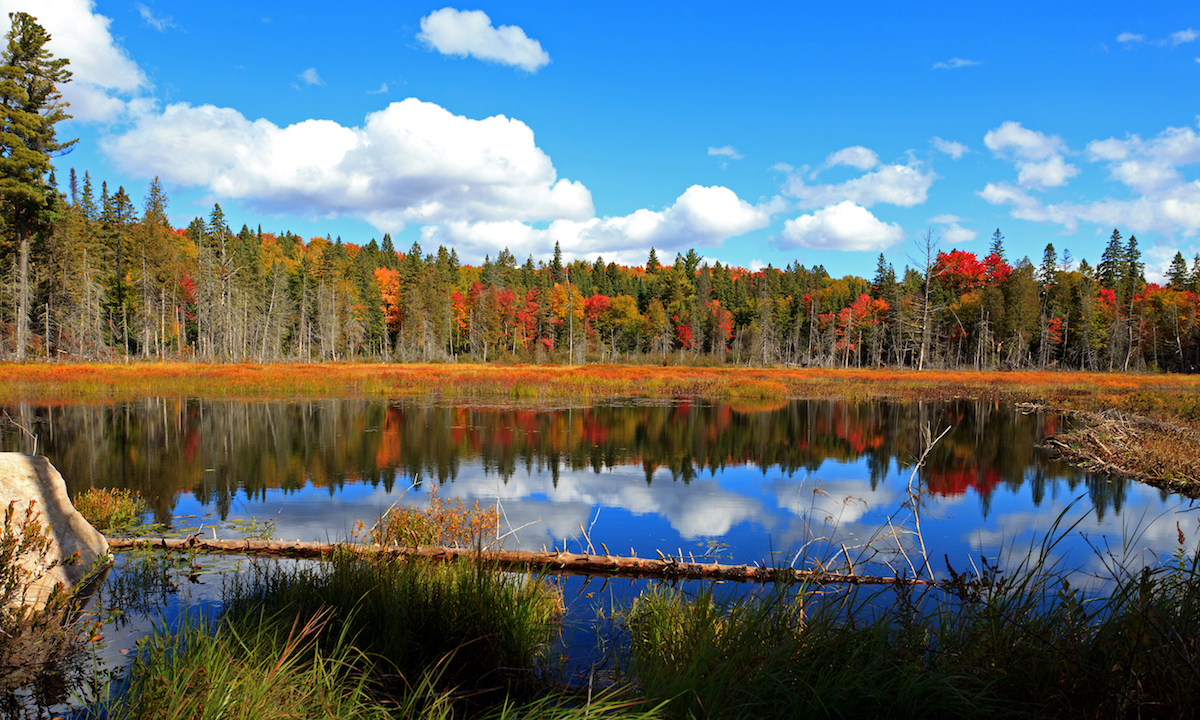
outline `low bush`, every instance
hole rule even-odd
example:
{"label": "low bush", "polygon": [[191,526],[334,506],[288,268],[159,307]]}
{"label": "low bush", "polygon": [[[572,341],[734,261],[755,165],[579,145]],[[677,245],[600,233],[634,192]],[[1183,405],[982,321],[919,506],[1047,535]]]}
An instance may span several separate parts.
{"label": "low bush", "polygon": [[137,490],[106,488],[90,488],[74,499],[74,506],[98,531],[105,535],[113,535],[130,530],[142,524],[148,505]]}
{"label": "low bush", "polygon": [[80,614],[71,594],[59,585],[43,598],[34,585],[48,572],[60,564],[78,563],[78,555],[63,562],[49,556],[52,544],[50,527],[44,523],[34,501],[30,501],[23,513],[18,513],[14,500],[5,508],[0,536],[0,697],[11,701],[13,690],[33,687],[33,694],[54,701],[63,701],[68,690],[62,677],[65,672],[72,672],[97,625],[95,621]]}
{"label": "low bush", "polygon": [[390,508],[371,531],[371,541],[383,545],[470,547],[489,545],[495,537],[498,524],[498,510],[494,507],[480,508],[477,500],[469,509],[460,498],[450,502],[443,498],[436,483],[430,490],[428,507],[422,508],[412,505]]}

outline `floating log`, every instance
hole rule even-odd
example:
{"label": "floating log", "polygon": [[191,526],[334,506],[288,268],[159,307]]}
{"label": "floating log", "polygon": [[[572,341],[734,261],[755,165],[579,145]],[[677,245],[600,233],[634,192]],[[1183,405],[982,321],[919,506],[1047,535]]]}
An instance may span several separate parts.
{"label": "floating log", "polygon": [[666,556],[658,559],[550,551],[524,551],[424,546],[409,546],[242,539],[209,539],[193,536],[188,538],[108,538],[109,547],[113,549],[157,549],[294,558],[320,559],[340,548],[368,554],[381,553],[396,557],[421,557],[436,561],[452,561],[461,558],[478,559],[488,566],[504,570],[557,574],[641,578],[686,579],[710,579],[741,582],[797,582],[817,584],[924,585],[940,584],[929,580],[746,565],[728,565],[690,561]]}

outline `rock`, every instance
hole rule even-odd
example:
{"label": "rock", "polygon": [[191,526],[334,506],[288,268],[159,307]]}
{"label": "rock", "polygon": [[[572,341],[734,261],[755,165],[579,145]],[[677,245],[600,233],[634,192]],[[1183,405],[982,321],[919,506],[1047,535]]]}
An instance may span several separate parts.
{"label": "rock", "polygon": [[[50,528],[51,547],[45,560],[67,561],[78,551],[79,562],[71,565],[59,564],[32,582],[23,601],[36,608],[42,607],[56,584],[62,583],[70,590],[88,577],[98,560],[108,558],[108,542],[72,505],[63,478],[46,457],[7,452],[0,454],[0,513],[15,501],[11,524],[13,531],[17,533],[31,499],[35,501],[34,511],[40,514],[40,521]],[[17,561],[36,574],[42,570],[31,555]],[[22,602],[18,596],[14,602]]]}

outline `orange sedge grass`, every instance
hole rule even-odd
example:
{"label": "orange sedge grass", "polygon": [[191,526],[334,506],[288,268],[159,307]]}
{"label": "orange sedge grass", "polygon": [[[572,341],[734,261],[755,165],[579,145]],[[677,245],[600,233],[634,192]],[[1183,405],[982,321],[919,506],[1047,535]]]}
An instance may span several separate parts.
{"label": "orange sedge grass", "polygon": [[1200,394],[1200,376],[1064,372],[917,371],[888,369],[814,369],[589,365],[585,366],[448,364],[217,364],[179,363],[79,364],[0,363],[0,402],[30,401],[51,402],[119,401],[145,397],[209,397],[263,399],[327,397],[424,397],[454,400],[525,400],[600,399],[623,396],[774,400],[792,398],[841,398],[919,400],[957,397],[1040,402],[1084,411],[1119,406],[1126,400],[1141,411],[1169,410],[1176,398],[1192,404]]}

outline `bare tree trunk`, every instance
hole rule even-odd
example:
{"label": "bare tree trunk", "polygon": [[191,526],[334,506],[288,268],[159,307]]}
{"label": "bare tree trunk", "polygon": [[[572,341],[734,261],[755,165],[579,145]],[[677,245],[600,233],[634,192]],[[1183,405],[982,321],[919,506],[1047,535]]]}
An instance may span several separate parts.
{"label": "bare tree trunk", "polygon": [[28,278],[29,270],[29,241],[26,231],[24,220],[19,218],[17,222],[17,229],[19,248],[18,273],[18,289],[16,321],[16,361],[21,362],[26,361],[26,347],[28,340],[28,321],[30,298]]}

